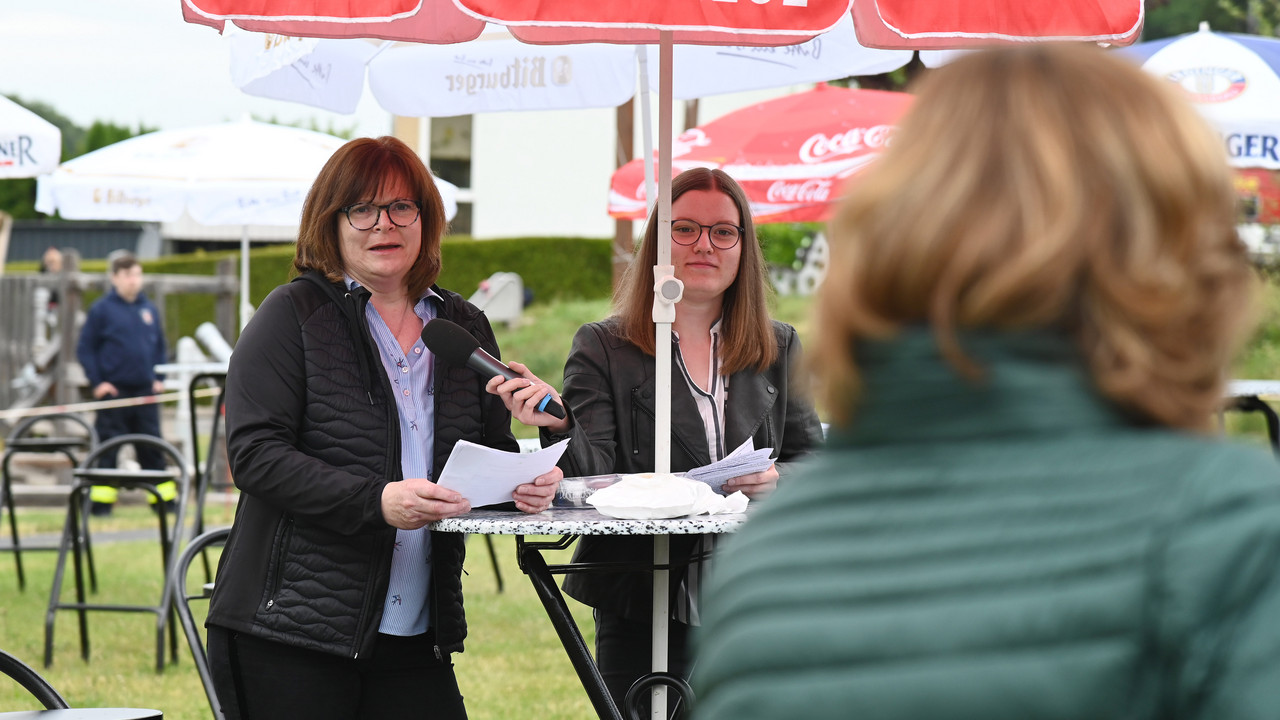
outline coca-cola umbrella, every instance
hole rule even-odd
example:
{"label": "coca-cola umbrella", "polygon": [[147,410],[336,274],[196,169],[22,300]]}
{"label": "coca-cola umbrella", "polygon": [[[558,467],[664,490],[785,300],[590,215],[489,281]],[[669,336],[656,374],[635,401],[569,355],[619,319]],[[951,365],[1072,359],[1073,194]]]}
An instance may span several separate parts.
{"label": "coca-cola umbrella", "polygon": [[[757,222],[825,221],[848,184],[885,149],[897,120],[910,104],[911,96],[907,93],[843,88],[820,84],[813,89],[742,108],[680,134],[672,149],[672,174],[694,167],[718,167],[739,181],[750,199],[752,215]],[[636,220],[647,216],[643,158],[622,165],[612,176],[609,205],[611,216]]]}

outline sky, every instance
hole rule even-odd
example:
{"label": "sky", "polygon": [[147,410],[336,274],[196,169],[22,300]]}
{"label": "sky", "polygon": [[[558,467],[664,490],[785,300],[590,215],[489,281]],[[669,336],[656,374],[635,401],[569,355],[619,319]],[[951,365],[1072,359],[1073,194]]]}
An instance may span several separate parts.
{"label": "sky", "polygon": [[343,115],[300,104],[245,95],[230,80],[228,41],[212,28],[183,21],[180,0],[0,0],[0,94],[44,102],[86,129],[97,119],[136,128],[140,122],[150,128],[173,129],[238,120],[246,115],[287,124],[307,125],[314,119],[319,130],[355,128],[355,136],[389,134],[392,116],[380,108],[367,89],[355,114]]}

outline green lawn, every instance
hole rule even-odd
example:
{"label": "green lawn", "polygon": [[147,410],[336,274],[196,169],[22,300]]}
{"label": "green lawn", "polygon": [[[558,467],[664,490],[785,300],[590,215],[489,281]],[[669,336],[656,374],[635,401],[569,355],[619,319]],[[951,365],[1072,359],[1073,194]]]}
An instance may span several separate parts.
{"label": "green lawn", "polygon": [[[55,552],[23,553],[28,583],[26,592],[19,592],[10,554],[0,552],[0,647],[36,667],[74,707],[148,707],[162,710],[168,720],[208,720],[211,715],[185,640],[180,640],[178,660],[159,675],[155,671],[155,616],[149,613],[90,612],[90,662],[81,661],[75,612],[59,611],[55,625],[54,664],[43,669],[43,629]],[[466,652],[453,658],[472,720],[504,720],[527,717],[567,720],[593,717],[590,704],[527,578],[517,569],[513,537],[492,536],[506,588],[500,594],[482,537],[471,537],[464,581],[469,628]],[[91,602],[154,604],[160,591],[159,547],[155,541],[100,542],[94,547],[101,588]],[[94,520],[93,531],[105,537],[108,529],[154,528],[149,509],[122,505],[110,520]],[[18,515],[24,534],[58,526],[62,514],[51,510],[20,508]],[[20,687],[0,677],[0,712],[40,707]],[[590,612],[571,600],[571,609],[591,643]],[[209,528],[231,520],[221,508],[210,508]],[[197,560],[191,569],[192,591],[204,579]],[[63,600],[72,601],[74,594],[68,574]],[[567,553],[555,553],[551,562],[567,561]],[[197,601],[198,618],[204,612]]]}
{"label": "green lawn", "polygon": [[[210,713],[184,641],[180,646],[179,662],[158,676],[154,671],[154,618],[148,613],[93,613],[90,617],[92,648],[88,664],[79,660],[75,613],[64,611],[57,616],[54,666],[43,669],[43,626],[55,554],[45,552],[25,554],[29,589],[19,593],[10,555],[0,552],[0,646],[33,665],[75,706],[131,706],[160,708],[170,720],[204,720]],[[513,538],[494,537],[507,590],[499,594],[481,538],[472,538],[464,585],[470,629],[467,652],[454,658],[470,716],[475,720],[535,717],[548,720],[594,717],[591,708],[531,586],[515,565]],[[531,307],[520,326],[496,328],[505,359],[527,363],[540,377],[558,387],[573,333],[583,323],[603,317],[608,311],[608,301],[581,301]],[[154,541],[100,543],[95,549],[102,585],[97,601],[151,604],[159,592],[159,553]],[[1280,291],[1275,283],[1266,284],[1260,328],[1233,368],[1234,378],[1280,379]],[[113,518],[93,520],[96,533],[154,526],[147,508],[121,506]],[[778,298],[774,315],[795,325],[806,343],[811,335],[808,298]],[[20,508],[18,515],[24,533],[58,533],[63,517],[59,510]],[[1227,416],[1227,432],[1253,442],[1264,442],[1261,418],[1233,413]],[[36,708],[22,689],[0,679],[0,711]],[[232,506],[216,503],[207,508],[207,527],[230,524]],[[569,601],[589,644],[593,640],[588,609]],[[536,437],[536,432],[515,424],[518,437]],[[65,598],[73,592],[68,581]]]}

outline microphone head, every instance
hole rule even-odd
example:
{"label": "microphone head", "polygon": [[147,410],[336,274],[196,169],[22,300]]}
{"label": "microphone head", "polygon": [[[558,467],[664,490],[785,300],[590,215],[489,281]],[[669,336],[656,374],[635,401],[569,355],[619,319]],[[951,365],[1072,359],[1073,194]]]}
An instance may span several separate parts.
{"label": "microphone head", "polygon": [[446,319],[436,318],[426,323],[421,336],[424,343],[432,353],[450,365],[465,367],[469,358],[479,347],[479,341],[462,327]]}

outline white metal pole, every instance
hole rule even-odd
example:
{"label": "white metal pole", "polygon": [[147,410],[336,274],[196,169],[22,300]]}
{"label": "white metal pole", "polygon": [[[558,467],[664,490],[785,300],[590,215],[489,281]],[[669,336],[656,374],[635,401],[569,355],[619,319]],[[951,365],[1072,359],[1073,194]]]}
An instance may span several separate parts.
{"label": "white metal pole", "polygon": [[642,139],[645,185],[645,194],[647,211],[651,211],[658,201],[655,185],[653,162],[653,141],[649,78],[648,71],[648,46],[638,45],[636,49],[638,61],[640,89],[640,97],[642,128]]}
{"label": "white metal pole", "polygon": [[240,298],[240,330],[244,329],[252,313],[253,309],[249,301],[249,254],[250,244],[248,226],[242,224],[241,247]]}
{"label": "white metal pole", "polygon": [[[660,31],[659,72],[659,157],[658,164],[659,186],[656,276],[674,279],[674,269],[671,263],[671,212],[672,92],[673,38],[672,31]],[[671,354],[671,327],[675,314],[675,298],[665,303],[669,311],[658,314],[658,304],[663,302],[662,293],[655,292],[655,473],[670,472]],[[652,669],[657,673],[668,669],[668,643],[669,625],[668,602],[669,570],[655,569],[653,577],[652,624]],[[652,689],[651,712],[652,720],[666,720],[666,686],[657,685]],[[666,535],[654,535],[654,562],[656,567],[663,567],[669,563],[669,541]]]}

